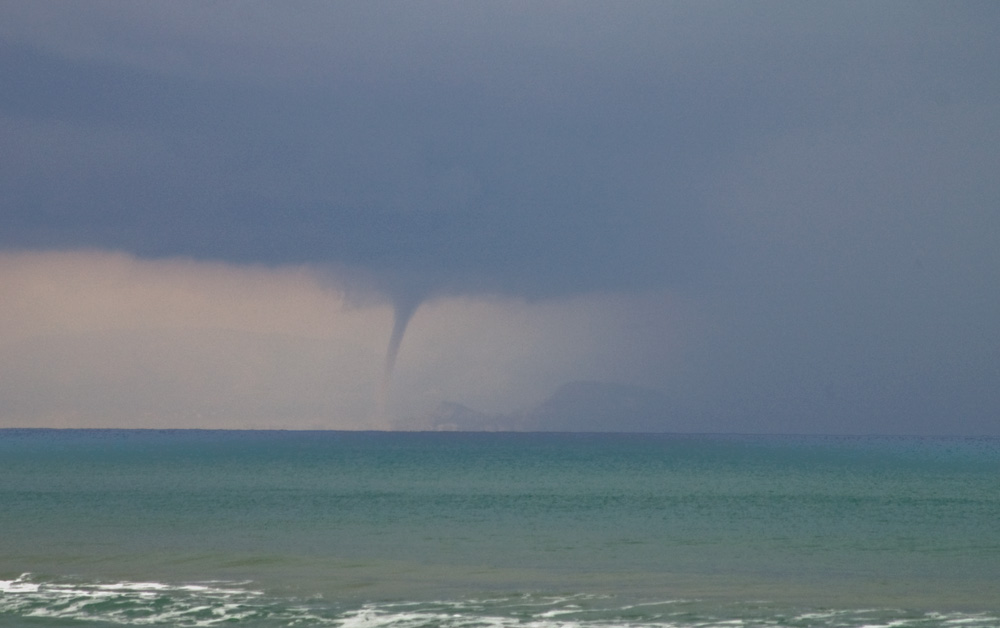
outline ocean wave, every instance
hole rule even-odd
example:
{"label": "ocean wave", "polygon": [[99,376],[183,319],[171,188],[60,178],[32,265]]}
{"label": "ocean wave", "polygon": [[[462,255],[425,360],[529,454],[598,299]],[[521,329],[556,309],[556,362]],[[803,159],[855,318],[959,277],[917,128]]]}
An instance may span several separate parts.
{"label": "ocean wave", "polygon": [[0,626],[18,625],[28,617],[46,621],[45,625],[118,625],[191,627],[224,625],[245,626],[335,626],[339,628],[880,628],[1000,628],[1000,614],[911,611],[892,609],[791,609],[761,602],[735,604],[683,599],[626,603],[611,596],[581,595],[547,596],[522,594],[450,601],[378,602],[348,606],[320,598],[302,599],[277,597],[251,587],[251,583],[217,581],[174,584],[155,582],[95,582],[44,579],[25,574],[11,580],[0,580]]}
{"label": "ocean wave", "polygon": [[210,626],[225,623],[253,622],[273,617],[277,609],[265,597],[262,592],[246,588],[246,583],[222,582],[189,583],[176,585],[154,582],[83,582],[38,580],[27,573],[13,580],[0,580],[0,617],[44,618],[77,622],[99,622],[124,625]]}

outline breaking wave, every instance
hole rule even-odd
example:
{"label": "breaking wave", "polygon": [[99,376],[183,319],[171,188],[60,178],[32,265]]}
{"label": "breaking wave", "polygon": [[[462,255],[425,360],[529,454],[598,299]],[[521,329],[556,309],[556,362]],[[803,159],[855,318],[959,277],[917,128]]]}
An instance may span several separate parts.
{"label": "breaking wave", "polygon": [[467,600],[427,602],[385,602],[348,606],[319,598],[301,599],[275,597],[253,588],[249,582],[204,582],[177,584],[154,582],[93,582],[41,579],[26,573],[13,580],[0,580],[0,626],[34,617],[48,625],[128,625],[188,627],[225,625],[248,626],[334,626],[346,628],[834,628],[999,628],[999,614],[979,613],[908,611],[892,609],[788,609],[761,602],[721,605],[695,600],[675,600],[627,604],[608,596],[571,595],[565,596],[516,595]]}

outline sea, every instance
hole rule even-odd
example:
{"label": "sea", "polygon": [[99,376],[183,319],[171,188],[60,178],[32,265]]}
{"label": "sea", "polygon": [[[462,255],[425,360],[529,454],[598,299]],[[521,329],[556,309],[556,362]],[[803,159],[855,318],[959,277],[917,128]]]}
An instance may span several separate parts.
{"label": "sea", "polygon": [[1000,627],[1000,439],[639,434],[82,430],[0,429],[0,626],[56,627],[153,626],[332,626],[344,628],[503,628]]}

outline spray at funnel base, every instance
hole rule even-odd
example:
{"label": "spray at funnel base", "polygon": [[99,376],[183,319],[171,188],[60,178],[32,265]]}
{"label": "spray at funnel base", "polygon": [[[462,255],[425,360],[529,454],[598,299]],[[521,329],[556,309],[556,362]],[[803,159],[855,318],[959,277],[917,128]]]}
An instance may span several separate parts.
{"label": "spray at funnel base", "polygon": [[393,301],[394,309],[393,326],[387,349],[383,374],[377,401],[377,417],[380,422],[386,423],[388,418],[389,391],[393,372],[402,341],[409,322],[421,303],[421,299],[409,298],[411,299],[397,298]]}

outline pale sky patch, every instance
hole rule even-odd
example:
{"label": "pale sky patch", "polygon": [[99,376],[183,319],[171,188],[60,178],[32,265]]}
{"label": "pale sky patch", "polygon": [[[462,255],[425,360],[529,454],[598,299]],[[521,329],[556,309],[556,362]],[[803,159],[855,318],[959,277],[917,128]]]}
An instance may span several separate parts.
{"label": "pale sky patch", "polygon": [[[303,266],[269,267],[181,259],[143,260],[126,254],[91,250],[63,252],[18,252],[0,254],[0,375],[0,426],[79,427],[84,426],[380,429],[388,426],[375,414],[376,387],[391,325],[391,309],[387,304],[355,302],[336,286],[330,270]],[[643,324],[642,310],[609,295],[537,302],[506,298],[442,298],[424,303],[410,322],[390,391],[390,417],[397,428],[433,410],[442,402],[461,402],[484,412],[509,412],[538,402],[561,384],[574,379],[620,380],[648,367],[648,363],[621,360],[616,347]]]}

